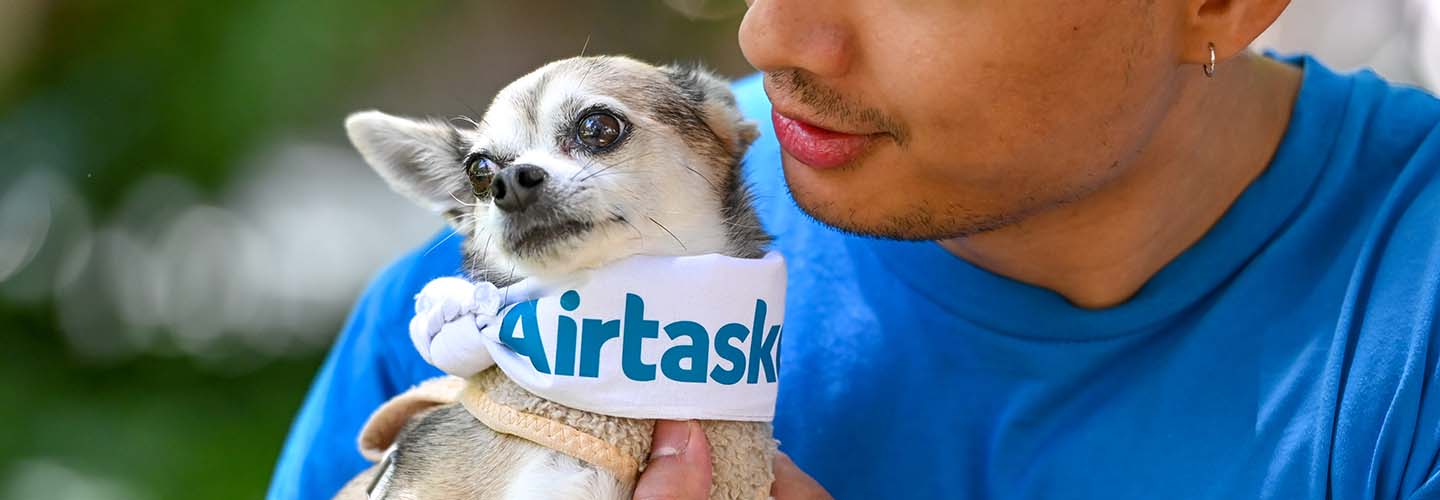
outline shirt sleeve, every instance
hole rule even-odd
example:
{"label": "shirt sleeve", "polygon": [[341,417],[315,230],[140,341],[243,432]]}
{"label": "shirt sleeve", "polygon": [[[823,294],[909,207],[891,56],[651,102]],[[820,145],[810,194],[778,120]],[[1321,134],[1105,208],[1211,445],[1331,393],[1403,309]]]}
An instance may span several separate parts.
{"label": "shirt sleeve", "polygon": [[408,341],[407,326],[413,311],[413,297],[425,283],[436,277],[459,274],[459,240],[446,231],[430,242],[392,264],[371,283],[359,299],[315,379],[293,424],[275,469],[267,496],[269,500],[330,499],[346,482],[370,465],[358,452],[357,435],[371,412],[386,400],[411,386],[441,373],[424,362]]}

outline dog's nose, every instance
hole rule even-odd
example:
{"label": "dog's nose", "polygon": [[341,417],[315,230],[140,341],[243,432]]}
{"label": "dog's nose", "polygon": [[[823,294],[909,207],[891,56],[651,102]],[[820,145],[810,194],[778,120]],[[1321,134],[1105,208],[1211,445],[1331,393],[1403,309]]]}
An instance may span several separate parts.
{"label": "dog's nose", "polygon": [[505,212],[514,212],[523,210],[539,199],[544,183],[548,176],[545,170],[537,166],[522,164],[501,169],[491,184],[490,189],[493,200],[496,206]]}

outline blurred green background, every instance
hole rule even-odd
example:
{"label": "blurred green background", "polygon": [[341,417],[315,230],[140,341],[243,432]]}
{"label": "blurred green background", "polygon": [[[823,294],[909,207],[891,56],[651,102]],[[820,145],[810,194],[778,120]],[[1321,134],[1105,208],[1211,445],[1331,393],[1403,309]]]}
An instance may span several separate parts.
{"label": "blurred green background", "polygon": [[[700,61],[731,77],[750,72],[734,40],[744,5],[740,0],[514,1],[255,0],[251,1],[111,0],[5,0],[0,3],[0,500],[254,499],[262,497],[286,430],[328,345],[359,289],[384,263],[434,234],[440,221],[389,193],[346,144],[340,122],[348,112],[371,107],[408,115],[479,115],[498,87],[545,62],[581,53],[624,53],[657,62]],[[1391,78],[1434,86],[1440,83],[1440,11],[1433,0],[1295,0],[1282,22],[1259,42],[1267,47],[1315,52],[1335,67],[1373,66]]]}
{"label": "blurred green background", "polygon": [[700,61],[732,76],[749,72],[734,41],[743,3],[690,1],[587,2],[547,0],[493,2],[348,0],[187,2],[178,0],[76,1],[7,0],[0,8],[0,451],[0,499],[253,499],[262,497],[285,433],[329,342],[360,287],[386,262],[438,230],[440,222],[389,193],[346,145],[340,123],[347,112],[370,107],[410,115],[478,115],[499,86],[547,61],[581,53],[625,53],[655,61]]}

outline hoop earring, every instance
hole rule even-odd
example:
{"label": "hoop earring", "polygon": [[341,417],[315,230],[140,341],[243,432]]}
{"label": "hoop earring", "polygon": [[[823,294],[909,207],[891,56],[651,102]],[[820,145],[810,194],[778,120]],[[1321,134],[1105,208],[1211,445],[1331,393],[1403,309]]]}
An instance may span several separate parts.
{"label": "hoop earring", "polygon": [[1202,69],[1206,77],[1213,78],[1216,68],[1216,49],[1214,43],[1212,42],[1208,44],[1209,54],[1209,63],[1202,65]]}

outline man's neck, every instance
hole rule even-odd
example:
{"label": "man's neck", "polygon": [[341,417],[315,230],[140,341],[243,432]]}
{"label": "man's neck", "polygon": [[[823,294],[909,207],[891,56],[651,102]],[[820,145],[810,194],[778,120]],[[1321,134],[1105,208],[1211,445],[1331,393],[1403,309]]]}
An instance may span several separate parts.
{"label": "man's neck", "polygon": [[1245,54],[1222,66],[1214,79],[1196,79],[1185,82],[1175,109],[1163,120],[1150,141],[1122,176],[1078,200],[1035,214],[1012,226],[974,236],[940,241],[946,249],[980,267],[1012,279],[1053,290],[1080,307],[1101,308],[1120,304],[1135,294],[1153,275],[1202,237],[1258,175],[1266,169],[1285,132],[1300,83],[1300,69],[1255,55]]}

